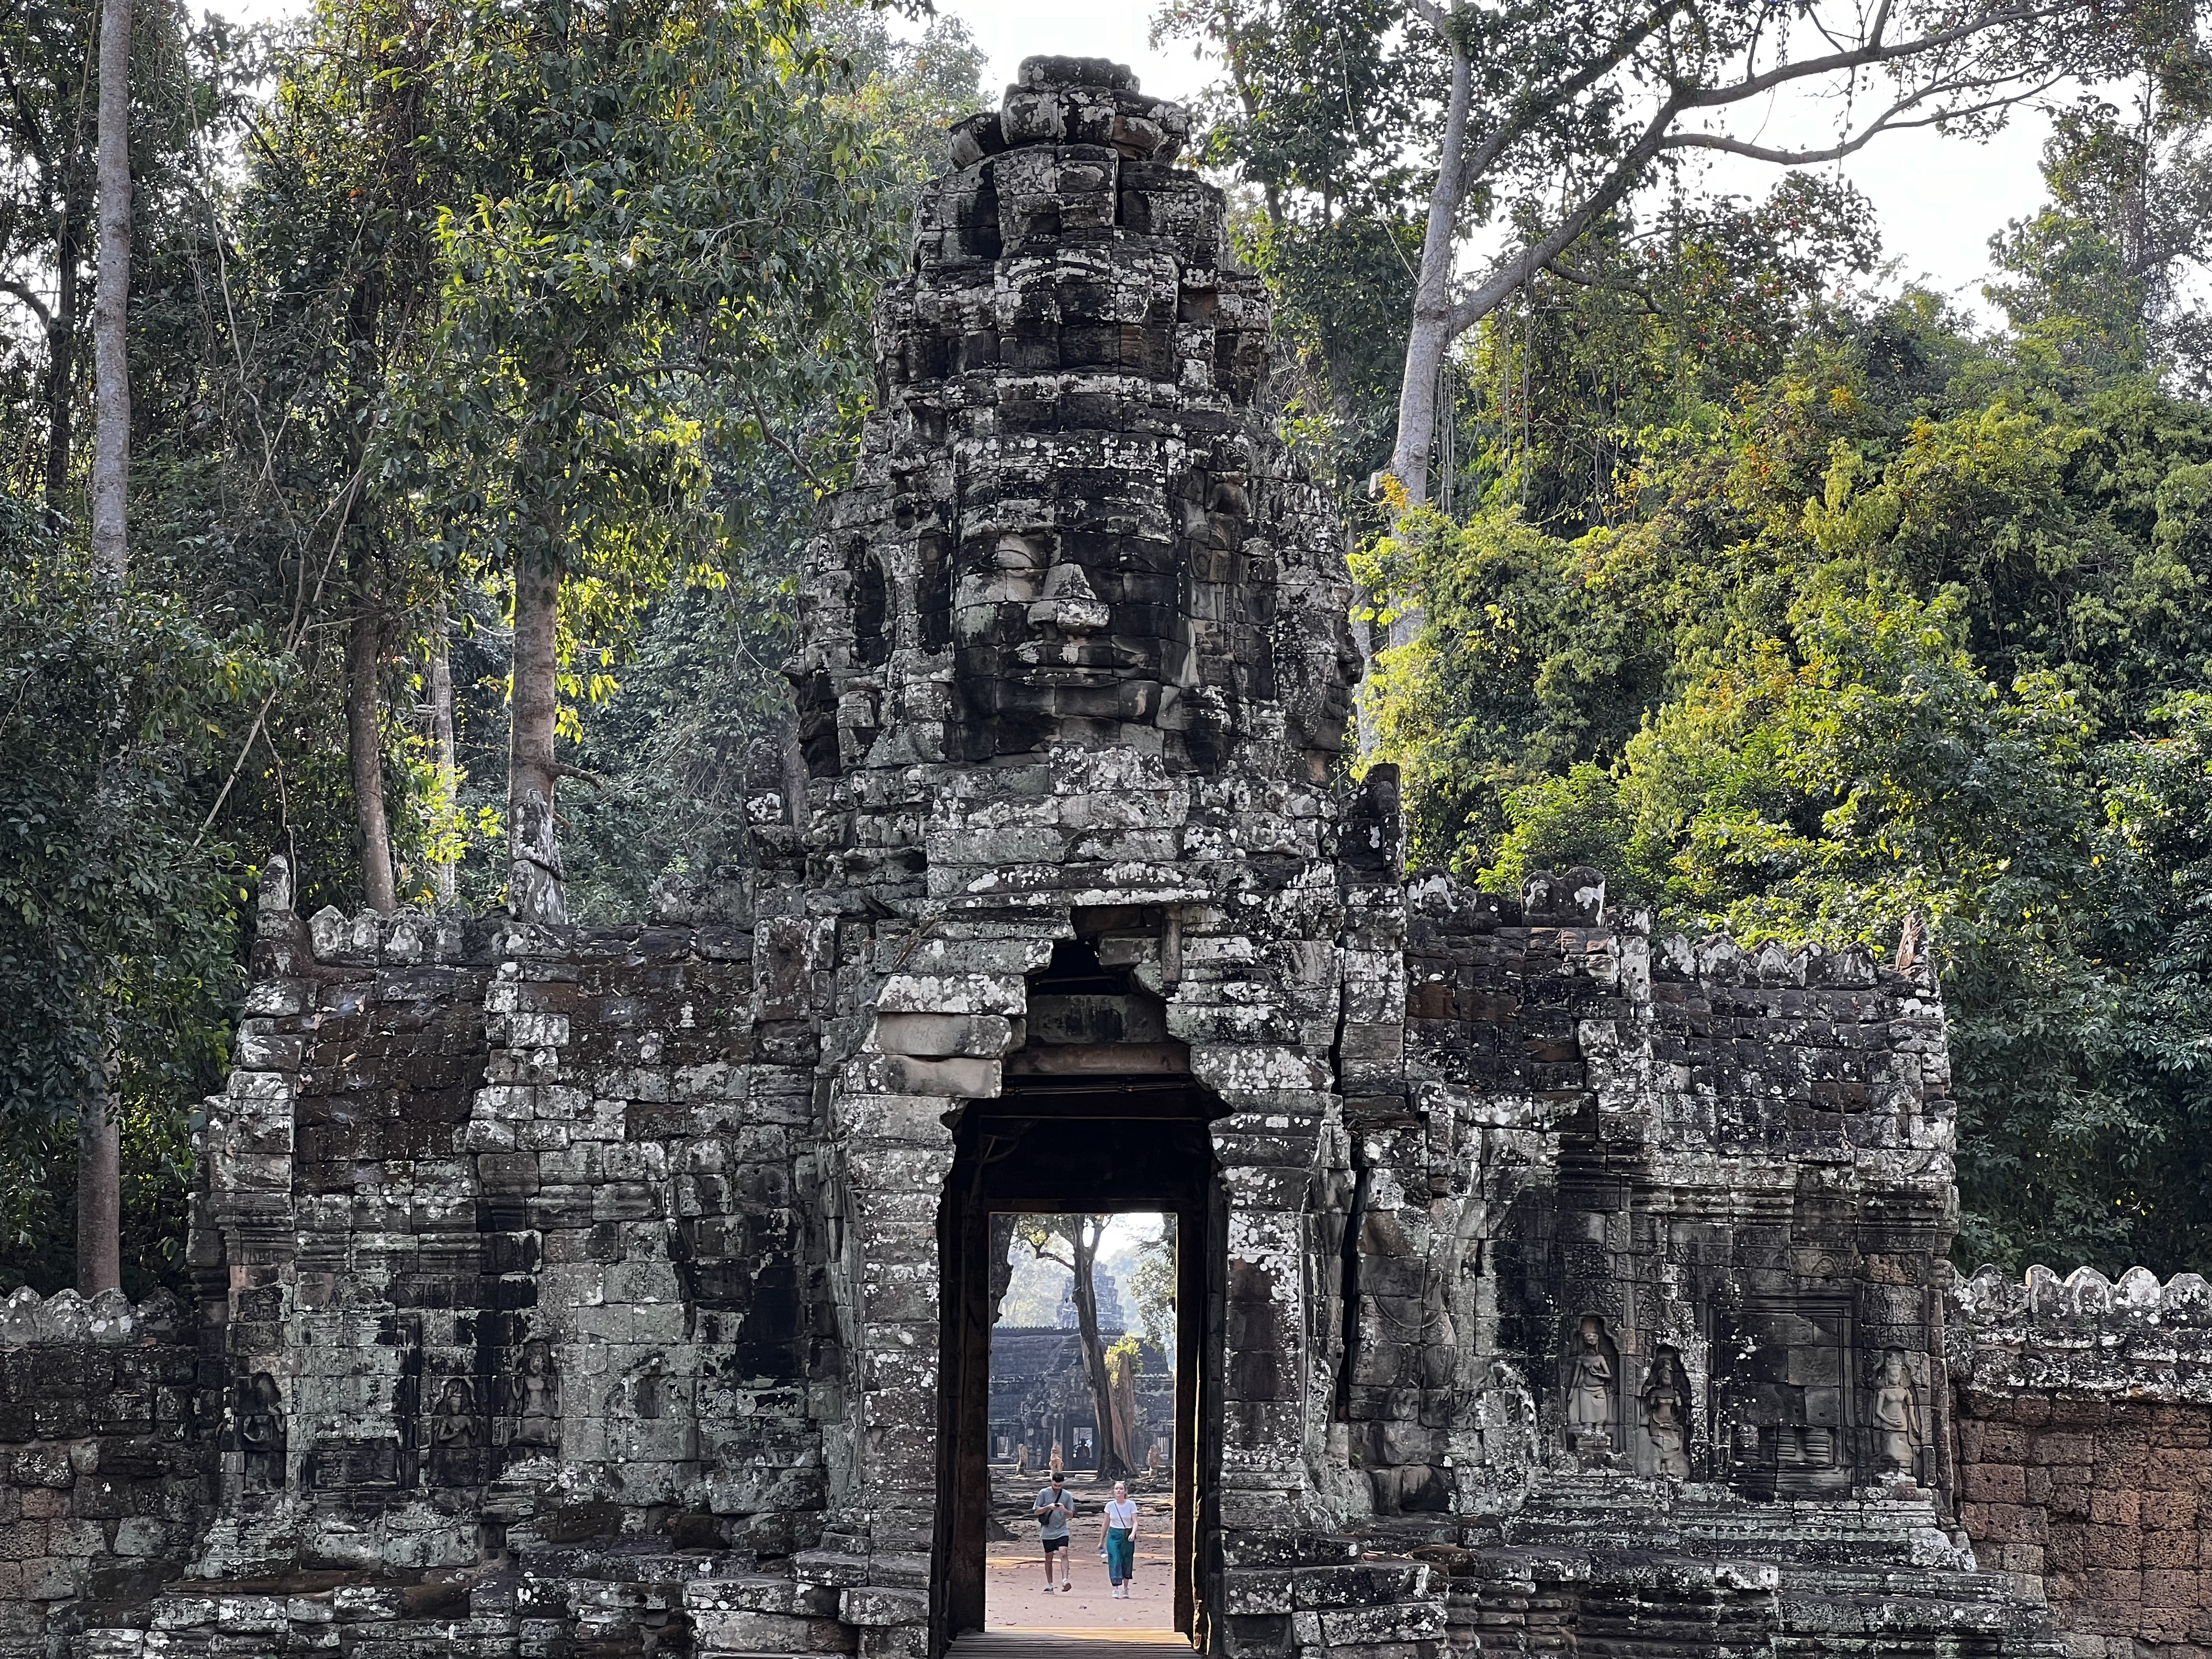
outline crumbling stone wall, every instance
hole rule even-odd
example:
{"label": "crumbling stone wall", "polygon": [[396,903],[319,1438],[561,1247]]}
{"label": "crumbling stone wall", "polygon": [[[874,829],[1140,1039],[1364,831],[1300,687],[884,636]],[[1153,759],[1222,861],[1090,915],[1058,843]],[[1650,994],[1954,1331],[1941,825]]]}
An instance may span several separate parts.
{"label": "crumbling stone wall", "polygon": [[1440,877],[1410,884],[1405,959],[1407,1115],[1395,1107],[1351,1115],[1368,1178],[1358,1196],[1358,1319],[1346,1411],[1381,1515],[1480,1510],[1516,1498],[1529,1462],[1518,1430],[1454,1419],[1453,1400],[1495,1395],[1491,1411],[1514,1422],[1525,1393],[1541,1444],[1573,1437],[1575,1375],[1595,1355],[1578,1455],[1647,1476],[1711,1479],[1758,1496],[1839,1494],[1895,1477],[1942,1486],[1941,1285],[1950,1232],[1948,1074],[1932,970],[1884,968],[1864,951],[1741,950],[1728,940],[1650,939],[1647,923],[1604,911],[1602,877],[1586,870],[1534,877],[1522,895],[1470,895]]}
{"label": "crumbling stone wall", "polygon": [[1986,1268],[1956,1291],[1950,1344],[1961,1516],[1984,1564],[2015,1574],[2027,1589],[2046,1595],[2069,1653],[2080,1659],[2195,1659],[2212,1649],[2212,1286],[2191,1273],[2163,1283],[2139,1267],[2114,1284],[2083,1267],[2063,1280],[2039,1266],[2021,1283]]}
{"label": "crumbling stone wall", "polygon": [[46,1300],[21,1288],[0,1304],[0,1659],[50,1659],[56,1641],[101,1620],[104,1607],[145,1598],[188,1562],[208,1507],[190,1413],[195,1358],[189,1319],[165,1292],[135,1306],[117,1291],[85,1301],[69,1290]]}
{"label": "crumbling stone wall", "polygon": [[[825,1500],[818,1424],[823,1287],[807,1231],[811,1079],[787,1059],[792,999],[809,988],[773,950],[756,959],[751,918],[550,935],[503,924],[293,914],[281,860],[261,893],[253,986],[229,1090],[210,1103],[193,1257],[212,1352],[199,1417],[216,1429],[222,1511],[197,1565],[216,1576],[350,1573],[487,1617],[643,1632],[679,1625],[649,1585],[671,1568],[652,1551],[712,1547],[731,1571],[813,1546]],[[172,1624],[219,1632],[224,1608],[211,1601],[172,1608]],[[787,1607],[731,1615],[746,1627],[811,1615]]]}

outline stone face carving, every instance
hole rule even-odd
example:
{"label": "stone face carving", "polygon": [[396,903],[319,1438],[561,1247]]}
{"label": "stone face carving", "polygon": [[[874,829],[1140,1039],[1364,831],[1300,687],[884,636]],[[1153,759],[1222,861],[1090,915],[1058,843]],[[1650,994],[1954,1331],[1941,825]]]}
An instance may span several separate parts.
{"label": "stone face carving", "polygon": [[1893,1346],[1883,1353],[1874,1381],[1871,1419],[1876,1443],[1876,1461],[1881,1470],[1917,1477],[1918,1452],[1923,1440],[1918,1400],[1904,1352]]}
{"label": "stone face carving", "polygon": [[1579,1322],[1577,1340],[1567,1360],[1566,1437],[1569,1449],[1585,1454],[1612,1451],[1613,1445],[1616,1354],[1601,1316],[1585,1314]]}
{"label": "stone face carving", "polygon": [[1657,1351],[1646,1377],[1642,1393],[1645,1431],[1650,1442],[1654,1473],[1673,1479],[1689,1479],[1691,1470],[1688,1452],[1689,1431],[1689,1389],[1678,1350],[1663,1345]]}
{"label": "stone face carving", "polygon": [[1288,749],[1316,779],[1340,747],[1360,662],[1349,630],[1346,573],[1326,506],[1252,411],[1265,373],[1265,296],[1255,277],[1222,266],[1225,204],[1212,188],[1163,164],[1181,143],[1182,113],[1122,84],[1127,73],[1074,60],[1035,59],[1015,112],[962,127],[954,154],[971,156],[923,203],[915,276],[885,297],[884,418],[872,428],[860,481],[833,508],[800,601],[810,624],[792,665],[809,769],[823,777],[875,751],[974,763],[1045,752],[1055,743],[1157,756],[1173,771],[1219,772],[1253,739]]}

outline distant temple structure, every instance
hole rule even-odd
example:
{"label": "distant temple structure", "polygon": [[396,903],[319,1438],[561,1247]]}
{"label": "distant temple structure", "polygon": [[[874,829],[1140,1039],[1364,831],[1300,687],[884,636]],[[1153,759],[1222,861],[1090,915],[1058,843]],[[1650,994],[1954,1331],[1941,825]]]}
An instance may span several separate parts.
{"label": "distant temple structure", "polygon": [[[1095,1295],[1099,1331],[1103,1334],[1119,1335],[1127,1328],[1114,1275],[1102,1271],[1095,1273]],[[1080,1322],[1071,1285],[1063,1293],[1055,1316],[1057,1326],[1063,1330],[1076,1330]]]}
{"label": "distant temple structure", "polygon": [[[991,1334],[989,1395],[991,1462],[1016,1462],[1025,1451],[1030,1469],[1045,1468],[1053,1446],[1061,1447],[1066,1468],[1073,1473],[1094,1470],[1098,1463],[1097,1413],[1079,1343],[1072,1328],[1026,1328],[996,1325]],[[1132,1381],[1133,1431],[1127,1455],[1131,1468],[1144,1472],[1155,1445],[1164,1457],[1171,1457],[1176,1436],[1172,1366],[1162,1351],[1139,1338],[1137,1370]]]}
{"label": "distant temple structure", "polygon": [[1276,434],[1265,292],[1231,257],[1224,197],[1176,161],[1186,118],[1101,61],[1028,60],[1000,109],[962,121],[876,326],[878,392],[853,486],[830,506],[806,559],[795,661],[805,776],[764,767],[750,804],[756,860],[720,902],[622,929],[547,929],[489,917],[296,915],[283,860],[268,866],[235,1071],[201,1127],[188,1307],[17,1294],[0,1320],[0,1659],[273,1655],[933,1656],[980,1622],[1008,1214],[1145,1209],[1177,1220],[1172,1539],[1176,1620],[1206,1652],[1249,1659],[1434,1659],[1449,1653],[2185,1656],[2212,1645],[2212,1297],[2196,1278],[1953,1279],[1954,1126],[1942,1011],[1928,962],[1660,936],[1580,869],[1490,895],[1406,868],[1391,769],[1351,778],[1343,738],[1357,672],[1342,530]]}

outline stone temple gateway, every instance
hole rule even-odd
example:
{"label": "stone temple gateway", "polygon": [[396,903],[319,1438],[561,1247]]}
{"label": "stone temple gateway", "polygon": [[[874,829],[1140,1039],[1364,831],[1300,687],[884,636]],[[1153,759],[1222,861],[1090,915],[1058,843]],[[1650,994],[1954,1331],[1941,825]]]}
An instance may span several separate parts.
{"label": "stone temple gateway", "polygon": [[197,1307],[16,1295],[0,1316],[0,1656],[933,1656],[981,1620],[990,1350],[1011,1211],[1147,1209],[1178,1218],[1176,1613],[1205,1651],[1283,1659],[1438,1659],[1444,1654],[2202,1656],[2212,1629],[2212,1291],[2194,1277],[1953,1281],[1953,1119],[1941,1005],[1928,962],[1657,937],[1582,869],[1490,896],[1404,870],[1392,774],[1342,781],[1354,653],[1340,532],[1266,416],[1267,303],[1224,253],[1222,197],[1174,162],[1185,119],[1104,63],[1036,58],[997,112],[963,122],[877,330],[880,410],[809,555],[796,660],[803,769],[761,781],[753,868],[716,902],[624,930],[293,911],[281,860],[266,879],[236,1072],[208,1109],[190,1253]]}

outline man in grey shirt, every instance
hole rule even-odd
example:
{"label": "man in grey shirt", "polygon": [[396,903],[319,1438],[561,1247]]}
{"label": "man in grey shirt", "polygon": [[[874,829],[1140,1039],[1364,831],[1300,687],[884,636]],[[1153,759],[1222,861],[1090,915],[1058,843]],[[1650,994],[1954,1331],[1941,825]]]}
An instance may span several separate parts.
{"label": "man in grey shirt", "polygon": [[1040,1524],[1040,1539],[1044,1555],[1046,1587],[1049,1594],[1054,1589],[1053,1563],[1057,1555],[1060,1563],[1060,1593],[1070,1592],[1070,1523],[1073,1510],[1073,1499],[1064,1492],[1064,1475],[1057,1471],[1052,1474],[1049,1486],[1037,1494],[1033,1508]]}

